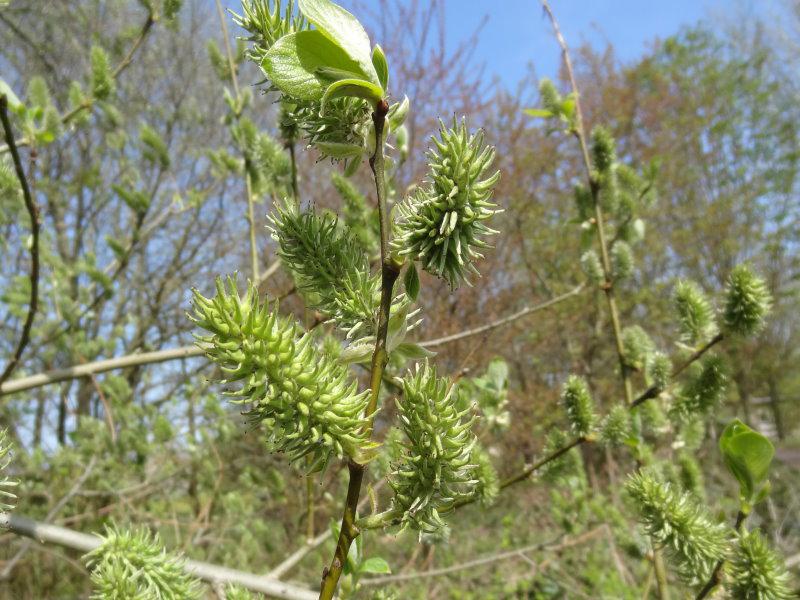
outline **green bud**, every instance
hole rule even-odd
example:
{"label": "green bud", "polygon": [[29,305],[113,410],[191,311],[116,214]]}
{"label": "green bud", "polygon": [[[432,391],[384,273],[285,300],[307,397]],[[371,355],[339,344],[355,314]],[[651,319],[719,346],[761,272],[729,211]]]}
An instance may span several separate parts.
{"label": "green bud", "polygon": [[561,401],[571,425],[572,432],[578,436],[586,436],[592,431],[596,418],[594,411],[594,404],[587,384],[584,378],[572,374],[564,384],[561,394]]}
{"label": "green bud", "polygon": [[543,78],[539,84],[539,90],[542,106],[556,116],[560,113],[561,109],[562,99],[553,82],[548,78]]}
{"label": "green bud", "polygon": [[707,355],[699,364],[695,363],[692,367],[688,381],[684,384],[674,400],[671,412],[673,416],[684,419],[691,415],[708,415],[719,405],[724,397],[727,388],[728,376],[726,366],[722,358],[716,355]]}
{"label": "green bud", "polygon": [[487,173],[494,159],[495,149],[484,145],[482,130],[475,134],[468,134],[466,120],[455,122],[453,128],[447,128],[440,122],[439,139],[433,139],[434,146],[428,153],[431,187],[420,189],[398,206],[400,218],[393,247],[402,256],[421,261],[422,268],[428,272],[445,279],[453,289],[466,279],[468,272],[479,274],[472,262],[483,257],[479,250],[490,247],[481,237],[498,233],[486,226],[484,222],[500,210],[490,200],[500,175],[498,171],[491,175]]}
{"label": "green bud", "polygon": [[694,345],[706,341],[716,334],[717,330],[713,308],[709,300],[698,284],[689,280],[680,280],[676,283],[673,293],[673,302],[678,318],[681,330],[682,338],[686,342]]}
{"label": "green bud", "polygon": [[763,327],[765,319],[771,308],[772,298],[764,280],[753,273],[747,265],[743,264],[734,268],[729,277],[724,314],[724,320],[726,328],[735,333],[746,336],[756,333]]}
{"label": "green bud", "polygon": [[649,385],[653,385],[659,390],[665,390],[671,377],[672,369],[672,364],[668,356],[661,352],[654,352],[649,357],[646,364],[645,371],[646,379]]}

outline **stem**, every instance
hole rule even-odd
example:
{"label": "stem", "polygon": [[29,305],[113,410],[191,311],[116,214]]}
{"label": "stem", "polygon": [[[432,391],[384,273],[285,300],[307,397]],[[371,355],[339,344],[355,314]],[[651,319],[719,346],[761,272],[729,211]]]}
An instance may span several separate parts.
{"label": "stem", "polygon": [[[707,597],[722,580],[722,570],[725,561],[721,560],[716,565],[708,581],[698,594],[695,600],[701,600]],[[739,532],[741,529],[748,515],[740,509],[737,516],[734,528]]]}
{"label": "stem", "polygon": [[295,206],[299,206],[300,199],[299,198],[298,183],[297,168],[295,146],[294,142],[286,144],[289,151],[291,170],[291,179],[292,189]]}
{"label": "stem", "polygon": [[8,97],[0,94],[0,119],[2,123],[6,144],[11,154],[16,174],[22,190],[25,205],[31,221],[31,246],[30,250],[31,260],[29,304],[27,314],[15,352],[0,376],[0,386],[7,380],[17,366],[30,339],[30,335],[33,323],[38,306],[38,288],[40,267],[39,246],[40,219],[39,208],[33,196],[25,174],[14,137],[8,114]]}
{"label": "stem", "polygon": [[[314,498],[314,476],[310,474],[305,476],[306,482],[306,533],[307,543],[312,544],[314,537],[314,515],[315,511]],[[312,462],[310,455],[306,456],[306,462],[307,466],[310,466]]]}
{"label": "stem", "polygon": [[245,184],[247,200],[247,217],[249,228],[250,251],[251,259],[251,270],[254,283],[260,280],[258,256],[258,250],[256,238],[256,229],[254,213],[254,201],[252,191],[252,185],[251,176],[246,164],[245,167]]}
{"label": "stem", "polygon": [[[372,416],[376,409],[385,367],[388,359],[386,344],[393,286],[400,272],[399,266],[392,261],[389,252],[390,227],[388,209],[386,202],[386,191],[383,134],[388,106],[386,100],[381,100],[376,106],[372,115],[376,138],[375,151],[369,162],[375,179],[380,223],[381,279],[381,296],[375,347],[372,359],[370,381],[370,397],[365,413],[367,419],[366,430],[372,435]],[[349,480],[346,502],[343,513],[339,537],[334,555],[329,567],[324,569],[319,600],[331,600],[335,593],[352,541],[359,535],[360,531],[356,524],[358,500],[365,470],[365,466],[351,459],[348,464]]]}
{"label": "stem", "polygon": [[593,173],[584,128],[583,116],[578,89],[570,56],[566,42],[547,0],[542,0],[542,6],[549,18],[562,53],[563,59],[573,93],[575,97],[575,124],[572,130],[579,144],[589,186],[591,193],[595,211],[595,222],[605,281],[602,287],[605,292],[612,324],[615,345],[618,356],[626,401],[629,406],[633,403],[633,395],[629,369],[625,361],[622,340],[620,320],[614,290],[607,242],[605,233],[603,212],[599,200],[600,186]]}
{"label": "stem", "polygon": [[657,592],[660,600],[669,600],[669,595],[667,578],[667,574],[662,552],[658,549],[654,547],[653,552],[653,566],[655,575]]}

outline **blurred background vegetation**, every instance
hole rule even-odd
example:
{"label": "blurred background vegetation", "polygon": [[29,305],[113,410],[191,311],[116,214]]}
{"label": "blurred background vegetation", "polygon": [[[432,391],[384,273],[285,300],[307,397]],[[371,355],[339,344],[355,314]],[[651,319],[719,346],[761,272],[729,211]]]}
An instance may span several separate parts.
{"label": "blurred background vegetation", "polygon": [[[138,2],[83,0],[74,2],[15,1],[0,10],[0,74],[22,100],[42,109],[25,134],[35,150],[29,163],[43,219],[41,303],[17,377],[109,358],[192,344],[192,326],[185,314],[192,285],[208,293],[217,274],[249,269],[243,164],[223,91],[231,77],[214,2],[187,2],[175,20],[151,23]],[[800,4],[787,2],[780,23],[732,18],[726,27],[686,26],[633,60],[619,60],[612,45],[575,47],[574,58],[588,124],[608,123],[622,159],[657,167],[658,201],[650,212],[636,270],[621,305],[624,323],[642,324],[662,348],[676,338],[669,294],[676,276],[693,278],[709,292],[721,289],[732,266],[747,260],[766,277],[776,302],[767,327],[758,339],[725,346],[732,373],[727,404],[711,418],[696,456],[707,474],[699,489],[713,500],[736,496],[715,449],[718,431],[734,414],[771,437],[777,448],[772,497],[755,515],[796,573],[800,562],[800,231],[800,44]],[[0,422],[17,444],[13,472],[21,481],[18,506],[23,514],[89,533],[109,522],[146,524],[190,557],[258,573],[270,571],[338,518],[346,471],[335,465],[313,483],[316,511],[309,525],[303,475],[264,447],[262,439],[207,381],[211,367],[204,358],[188,358],[106,372],[0,396]],[[522,113],[538,103],[534,67],[512,93],[486,78],[469,51],[480,32],[465,31],[457,43],[444,43],[443,1],[394,2],[362,3],[360,16],[391,58],[394,89],[410,96],[409,157],[396,174],[400,193],[424,174],[423,152],[440,116],[469,115],[471,126],[485,127],[503,175],[495,199],[505,211],[493,225],[502,232],[481,266],[482,286],[449,294],[443,281],[426,280],[425,321],[412,334],[422,341],[470,329],[569,291],[583,280],[578,259],[582,249],[572,196],[579,160],[576,145]],[[620,514],[626,506],[613,490],[632,460],[622,452],[584,447],[582,477],[550,478],[512,488],[490,510],[471,507],[453,516],[450,540],[419,544],[414,534],[367,536],[364,552],[385,557],[395,573],[361,592],[369,598],[377,587],[398,590],[401,598],[641,598],[650,587],[640,546]],[[612,372],[617,356],[600,335],[608,326],[602,292],[588,292],[498,329],[437,346],[439,371],[462,377],[463,390],[485,408],[481,436],[501,474],[513,472],[543,448],[545,430],[564,419],[554,407],[566,374]],[[28,545],[11,534],[0,534],[0,599],[87,597],[89,581],[75,551]],[[12,356],[28,300],[28,228],[23,206],[0,182],[0,356]],[[373,188],[363,169],[342,196],[331,175],[338,171],[298,145],[299,192],[303,203],[340,212],[369,206]],[[263,291],[310,324],[290,276],[272,266],[276,248],[262,226],[278,191],[266,184],[256,187],[259,255]],[[90,46],[105,48],[111,65],[121,67],[106,98],[91,97]],[[325,537],[282,577],[315,583],[333,543]],[[277,137],[277,105],[258,95],[242,116]],[[228,20],[240,87],[248,89],[262,77],[244,58],[237,28]],[[616,401],[616,381],[594,393],[606,410]],[[275,164],[263,158],[253,169],[271,173]],[[681,449],[672,447],[677,470]],[[529,20],[540,14],[531,2]]]}

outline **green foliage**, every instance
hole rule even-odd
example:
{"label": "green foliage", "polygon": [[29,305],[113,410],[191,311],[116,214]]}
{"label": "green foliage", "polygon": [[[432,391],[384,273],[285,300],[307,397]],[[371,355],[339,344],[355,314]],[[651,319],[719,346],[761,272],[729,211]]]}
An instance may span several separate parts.
{"label": "green foliage", "polygon": [[402,512],[402,525],[424,533],[436,533],[447,527],[441,517],[441,513],[451,508],[454,500],[472,495],[477,485],[476,466],[470,462],[476,440],[470,429],[475,418],[469,416],[472,408],[458,409],[451,383],[445,379],[436,377],[435,368],[425,364],[403,379],[403,394],[396,399],[401,428],[407,438],[407,444],[390,478],[390,485],[394,491],[393,506]]}
{"label": "green foliage", "polygon": [[309,305],[321,311],[347,333],[348,338],[357,334],[370,335],[375,332],[380,289],[380,277],[370,275],[368,260],[360,243],[349,230],[340,226],[335,218],[310,212],[300,213],[290,207],[273,211],[272,222],[273,237],[279,243],[279,256],[294,275],[298,288],[303,294]]}
{"label": "green foliage", "polygon": [[11,510],[14,506],[17,496],[10,490],[18,485],[18,481],[7,476],[3,473],[7,469],[11,462],[12,447],[10,443],[7,439],[7,432],[4,430],[0,430],[0,510],[5,511]]}
{"label": "green foliage", "polygon": [[594,404],[586,380],[581,376],[571,375],[563,385],[561,393],[561,401],[567,415],[572,431],[576,436],[585,437],[592,432],[596,418],[594,411]]}
{"label": "green foliage", "polygon": [[110,65],[108,56],[104,49],[99,46],[92,46],[90,54],[91,68],[91,87],[93,96],[101,101],[113,95],[116,89],[116,85]]}
{"label": "green foliage", "polygon": [[766,478],[775,452],[773,445],[766,437],[753,430],[736,418],[726,426],[719,440],[719,447],[727,467],[740,484],[740,497],[743,504],[743,512],[749,512],[750,506],[764,499],[769,492],[770,486]]}
{"label": "green foliage", "polygon": [[714,310],[710,301],[698,284],[692,281],[682,279],[676,283],[673,293],[673,301],[681,331],[682,339],[688,343],[694,345],[707,341],[717,332]]}
{"label": "green foliage", "polygon": [[249,416],[269,429],[269,439],[294,461],[306,455],[312,456],[311,471],[324,469],[332,454],[341,457],[348,456],[356,460],[366,460],[374,446],[364,433],[367,393],[357,393],[357,382],[350,379],[345,368],[329,357],[317,351],[310,336],[304,333],[299,324],[279,316],[267,303],[260,303],[257,289],[251,285],[243,298],[239,296],[234,279],[229,279],[227,291],[221,279],[217,279],[217,295],[212,299],[206,298],[197,291],[193,292],[194,314],[192,320],[211,335],[198,337],[208,356],[222,368],[225,374],[224,383],[242,382],[242,388],[228,393],[242,403],[253,403]]}
{"label": "green foliage", "polygon": [[755,334],[763,327],[765,319],[770,310],[772,303],[772,298],[764,280],[756,275],[745,263],[734,268],[729,277],[723,316],[725,325],[728,330],[744,336]]}
{"label": "green foliage", "polygon": [[184,563],[181,557],[166,552],[157,534],[153,535],[144,529],[126,530],[107,526],[102,544],[83,558],[91,572],[91,579],[95,591],[92,597],[98,600],[186,600],[202,598],[200,583],[186,572]]}
{"label": "green foliage", "polygon": [[761,533],[757,529],[740,535],[734,547],[727,570],[731,576],[730,591],[735,600],[785,600],[796,597],[790,586],[790,578],[780,557],[770,548]]}
{"label": "green foliage", "polygon": [[508,404],[509,366],[503,358],[494,358],[489,363],[484,373],[479,376],[461,379],[458,384],[460,407],[465,407],[469,404],[475,405],[480,412],[481,424],[486,426],[490,431],[497,432],[504,430],[510,425],[510,414],[508,410]]}
{"label": "green foliage", "polygon": [[170,160],[169,150],[166,143],[157,131],[144,122],[139,129],[140,140],[143,145],[143,157],[147,160],[158,165],[163,169],[169,168]]}
{"label": "green foliage", "polygon": [[433,138],[434,147],[428,152],[430,187],[419,189],[398,206],[400,217],[394,247],[399,255],[420,261],[424,270],[445,279],[453,289],[465,280],[468,272],[479,274],[472,261],[483,257],[478,250],[489,247],[480,236],[497,233],[483,223],[499,211],[490,200],[500,172],[486,176],[495,156],[495,148],[484,145],[483,131],[469,135],[465,119],[449,128],[440,122],[439,139]]}
{"label": "green foliage", "polygon": [[729,534],[726,527],[715,522],[707,511],[691,493],[678,493],[670,483],[658,481],[651,473],[640,471],[630,476],[626,488],[634,503],[647,534],[651,536],[655,543],[664,549],[668,558],[684,581],[693,586],[706,581],[717,562],[725,558]]}

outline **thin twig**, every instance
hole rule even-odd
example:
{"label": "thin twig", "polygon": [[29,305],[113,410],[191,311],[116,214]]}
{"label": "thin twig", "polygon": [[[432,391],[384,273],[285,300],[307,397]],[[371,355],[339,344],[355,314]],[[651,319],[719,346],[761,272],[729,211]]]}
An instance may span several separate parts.
{"label": "thin twig", "polygon": [[[723,568],[725,561],[720,559],[716,564],[708,581],[698,594],[695,600],[702,600],[705,598],[722,582]],[[734,527],[738,532],[741,529],[748,515],[744,512],[740,510],[737,515]]]}
{"label": "thin twig", "polygon": [[31,192],[21,161],[8,114],[8,99],[6,95],[0,95],[0,118],[3,127],[6,144],[11,153],[15,171],[23,193],[24,202],[31,222],[31,241],[30,254],[31,258],[30,283],[30,294],[27,314],[20,337],[13,356],[0,375],[0,388],[10,376],[19,363],[30,338],[31,329],[38,306],[38,290],[40,270],[39,242],[40,226],[40,219],[39,208]]}
{"label": "thin twig", "polygon": [[466,338],[484,333],[505,325],[524,317],[555,305],[580,293],[583,289],[585,285],[581,284],[571,290],[561,295],[534,306],[527,306],[514,313],[487,324],[471,329],[466,330],[450,335],[418,343],[425,348],[430,348],[447,344]]}

